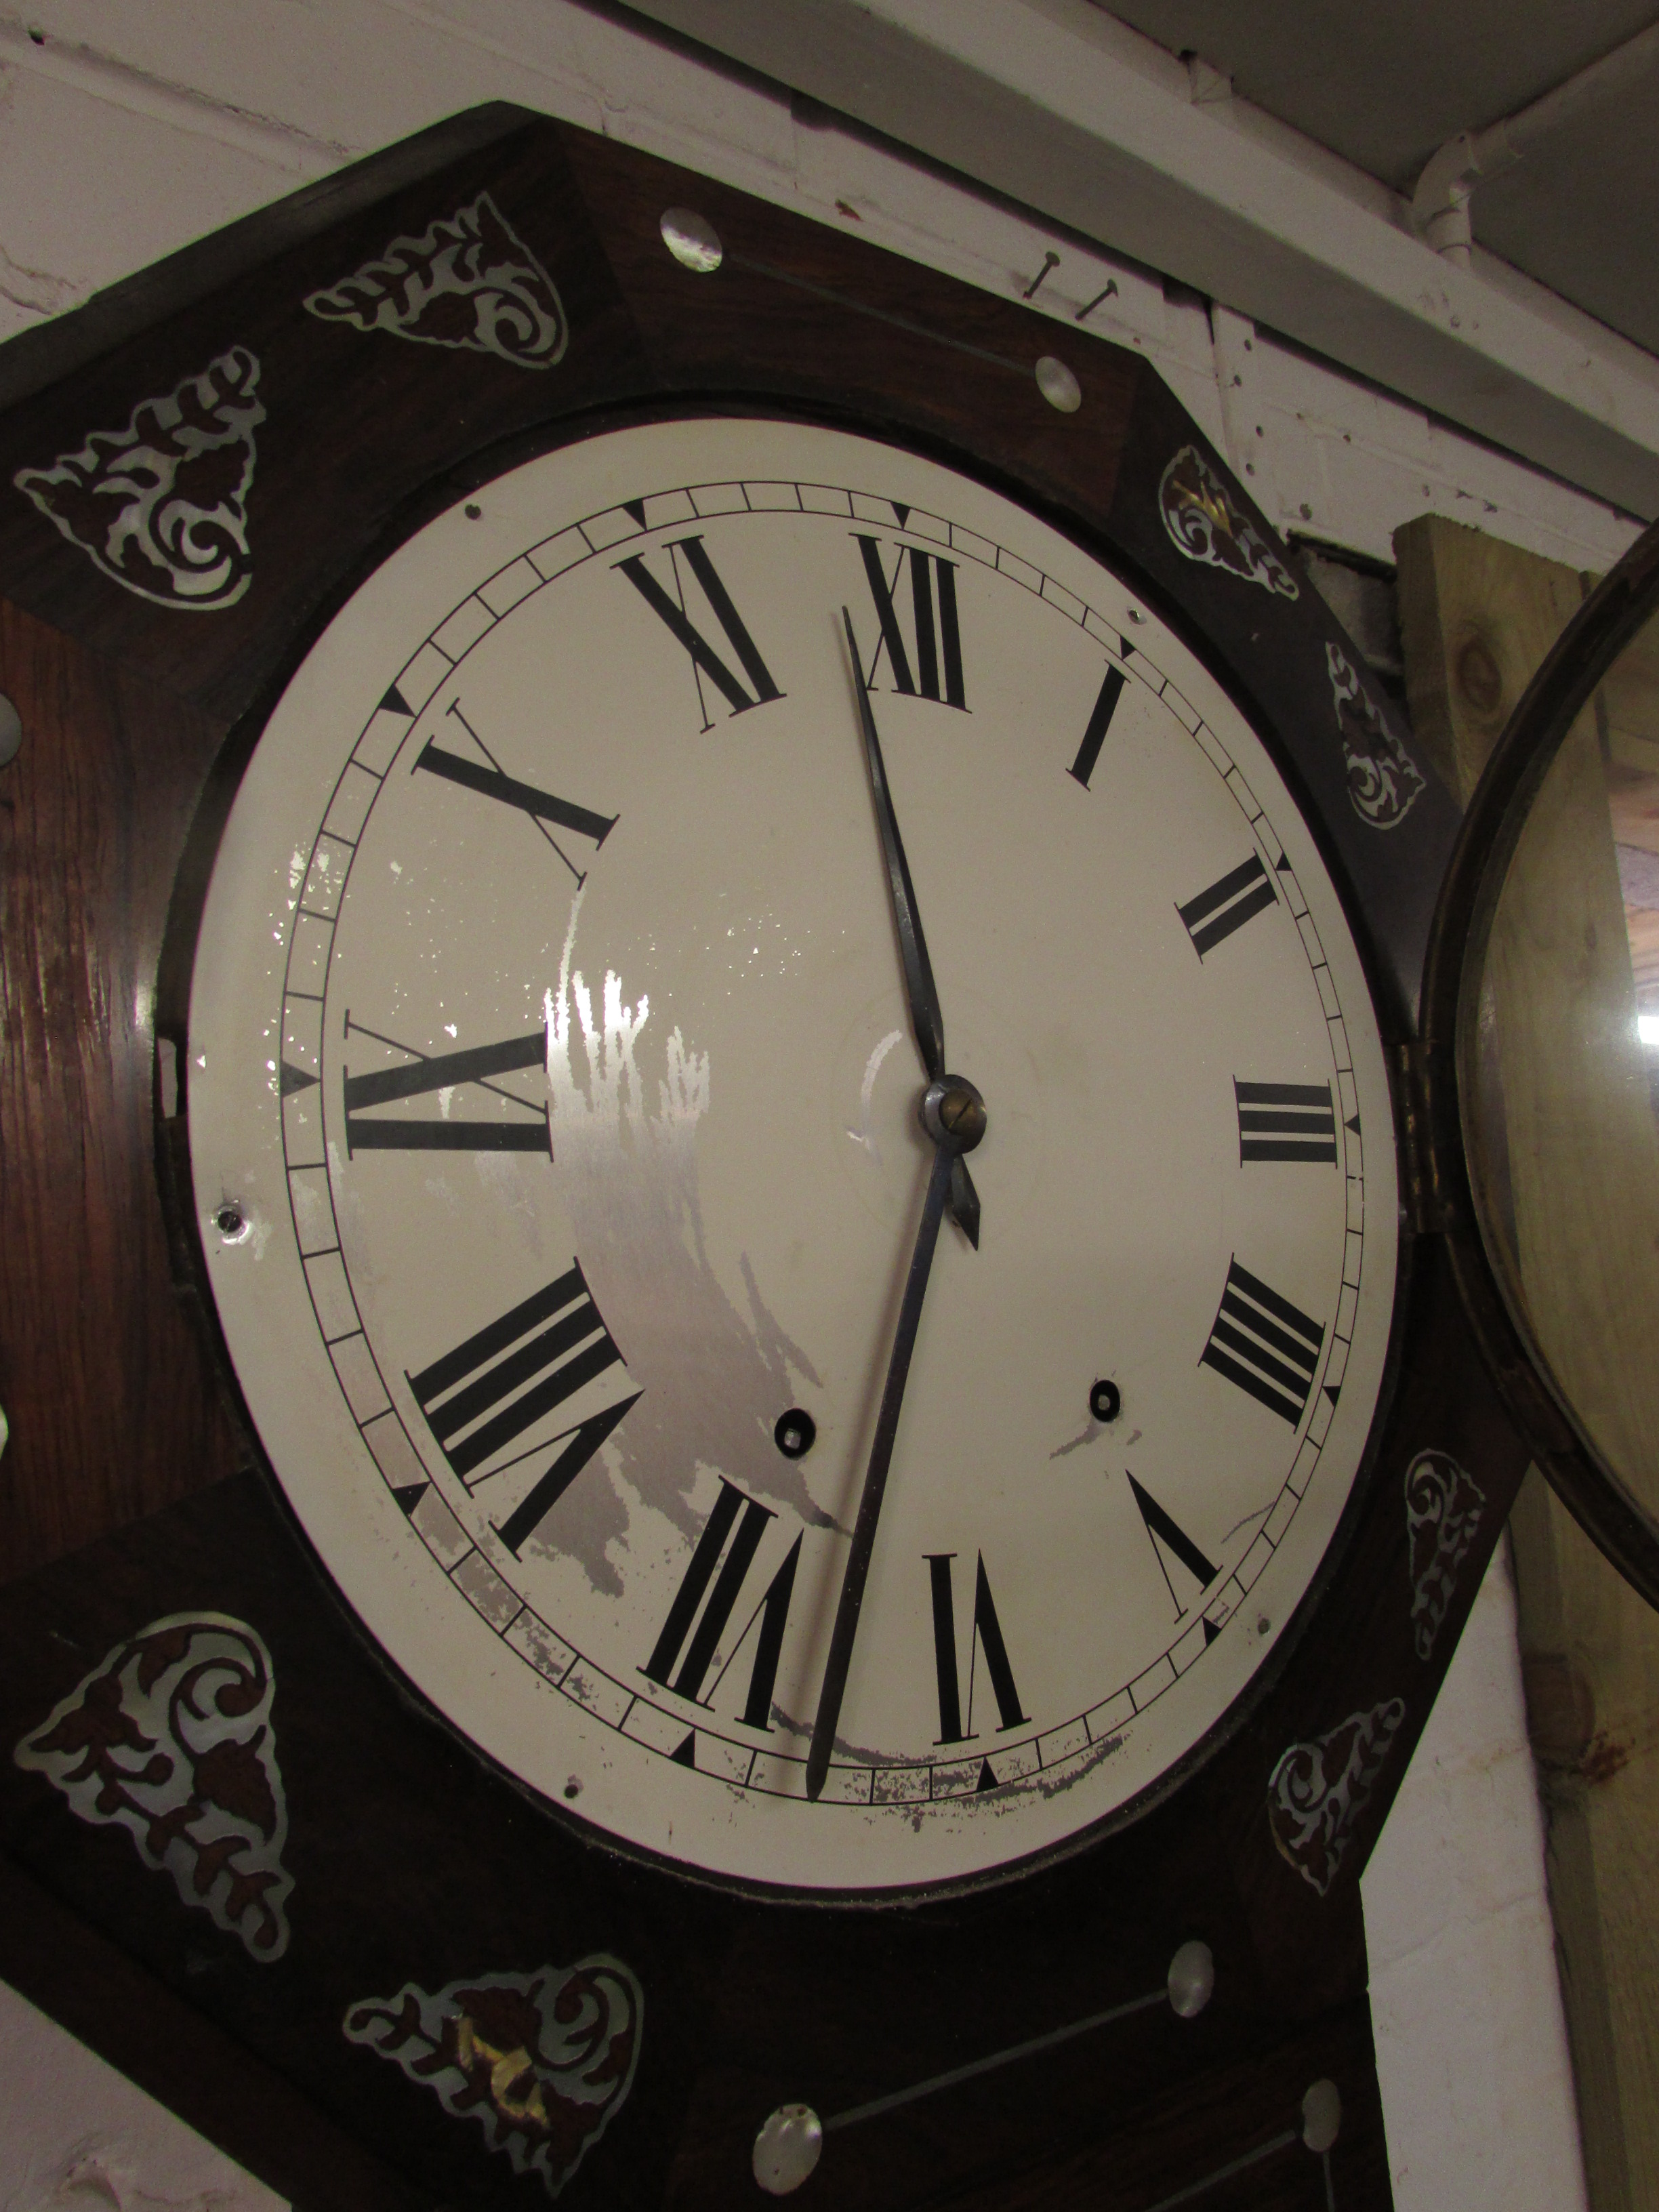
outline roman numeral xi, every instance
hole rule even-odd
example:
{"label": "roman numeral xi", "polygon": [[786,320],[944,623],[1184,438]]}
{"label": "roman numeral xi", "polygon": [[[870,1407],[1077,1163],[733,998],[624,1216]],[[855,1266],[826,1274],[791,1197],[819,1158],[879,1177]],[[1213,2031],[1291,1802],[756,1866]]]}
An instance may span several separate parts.
{"label": "roman numeral xi", "polygon": [[[579,1261],[562,1274],[407,1380],[429,1427],[451,1468],[471,1492],[517,1461],[490,1466],[492,1461],[580,1389],[623,1359],[586,1287]],[[641,1395],[637,1391],[550,1440],[562,1446],[496,1531],[514,1557]]]}
{"label": "roman numeral xi", "polygon": [[[784,696],[779,690],[699,535],[670,542],[667,546],[672,593],[650,571],[642,555],[632,556],[615,564],[691,659],[707,732],[713,728],[702,686],[705,678],[726,700],[733,715]],[[741,668],[741,678],[690,617],[681,569],[682,559],[717,623],[727,649]]]}
{"label": "roman numeral xi", "polygon": [[1230,1265],[1223,1297],[1200,1361],[1294,1426],[1299,1422],[1311,1389],[1323,1343],[1323,1329],[1292,1304],[1233,1260]]}

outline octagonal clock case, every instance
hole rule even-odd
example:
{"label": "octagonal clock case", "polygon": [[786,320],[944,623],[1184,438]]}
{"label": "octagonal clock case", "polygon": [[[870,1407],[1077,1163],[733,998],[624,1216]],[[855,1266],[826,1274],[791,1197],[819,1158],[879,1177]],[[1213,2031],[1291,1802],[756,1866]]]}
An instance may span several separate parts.
{"label": "octagonal clock case", "polygon": [[[105,1464],[138,1467],[155,1522],[87,1504],[78,1644],[198,1622],[233,1624],[313,1786],[289,1792],[295,1929],[313,1897],[330,1935],[283,1954],[292,1999],[253,2039],[339,2109],[378,2033],[352,2008],[405,1936],[365,1866],[349,1909],[306,1854],[421,1844],[418,2002],[524,1962],[543,1868],[582,1928],[614,2085],[684,2114],[699,2061],[689,2011],[722,1946],[761,1947],[778,1985],[714,2035],[703,2154],[664,2122],[684,2202],[721,2201],[723,2145],[846,2050],[788,1991],[910,1989],[848,2100],[964,2056],[914,1992],[1037,1946],[1044,2003],[987,2000],[985,2047],[1077,2018],[1195,1935],[1275,2018],[1364,2003],[1355,1884],[1528,1460],[1463,1318],[1435,1175],[1416,994],[1457,819],[1349,640],[1157,373],[1133,353],[584,132],[494,109],[458,120],[152,274],[143,290],[9,348],[7,621],[48,628],[167,728],[134,811],[115,995],[138,1009],[82,1182],[89,1253],[158,1135],[173,1275],[229,1389],[231,1431],[169,1319],[159,1233],[37,1288],[39,1395],[71,1425],[50,1448],[15,1376],[12,1465],[78,1498]],[[55,1772],[41,1719],[81,1692],[45,1643],[15,1674],[21,1790]],[[592,2109],[580,2159],[625,2201],[659,2201],[665,2167]],[[125,707],[64,708],[65,760],[115,790]],[[140,1943],[164,1980],[183,1973],[162,1923]],[[968,2127],[927,2170],[981,2170]],[[921,2201],[897,2166],[860,2201]]]}

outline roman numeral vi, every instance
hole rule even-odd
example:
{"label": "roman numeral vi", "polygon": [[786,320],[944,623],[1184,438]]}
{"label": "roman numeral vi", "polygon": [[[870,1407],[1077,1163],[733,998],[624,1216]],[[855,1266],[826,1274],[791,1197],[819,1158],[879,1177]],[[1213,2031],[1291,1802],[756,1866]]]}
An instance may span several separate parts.
{"label": "roman numeral vi", "polygon": [[930,1572],[941,1746],[968,1741],[976,1733],[972,1727],[975,1647],[983,1652],[1000,1716],[1000,1731],[1029,1723],[1018,1696],[981,1554],[977,1555],[966,1727],[964,1730],[956,1645],[951,1567],[955,1554],[926,1555]]}

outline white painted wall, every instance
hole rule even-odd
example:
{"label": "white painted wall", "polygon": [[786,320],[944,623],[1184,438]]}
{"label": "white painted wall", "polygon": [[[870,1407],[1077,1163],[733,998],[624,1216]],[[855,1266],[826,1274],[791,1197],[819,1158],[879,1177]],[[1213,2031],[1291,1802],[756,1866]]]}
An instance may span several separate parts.
{"label": "white painted wall", "polygon": [[288,2212],[279,2198],[6,1985],[0,1982],[0,2212]]}
{"label": "white painted wall", "polygon": [[[1033,303],[1055,319],[1058,353],[1081,347],[1078,308],[1116,282],[1085,326],[1146,352],[1283,526],[1386,559],[1394,528],[1425,510],[1448,514],[1575,567],[1605,568],[1635,534],[1629,518],[1109,254],[877,143],[795,114],[787,98],[657,45],[636,28],[565,0],[40,0],[27,18],[0,0],[0,338],[325,171],[480,100],[504,97],[605,132],[890,246],[1006,297],[1022,294],[1051,249],[1060,258]],[[1503,1563],[1494,1565],[1364,1887],[1380,2068],[1399,2212],[1577,2212],[1583,2193],[1544,1881],[1537,1800],[1522,1713],[1512,1597]],[[0,2005],[0,2212],[33,2212],[49,2196],[82,2134],[127,2127],[134,2092],[94,2060],[81,2072],[39,2019]],[[186,2153],[149,2118],[132,2135],[135,2189],[189,2205],[169,2177]],[[266,2212],[276,2201],[234,2176],[222,2212]],[[55,2100],[71,2124],[55,2149],[31,2132]],[[42,2102],[42,2075],[64,2085]]]}

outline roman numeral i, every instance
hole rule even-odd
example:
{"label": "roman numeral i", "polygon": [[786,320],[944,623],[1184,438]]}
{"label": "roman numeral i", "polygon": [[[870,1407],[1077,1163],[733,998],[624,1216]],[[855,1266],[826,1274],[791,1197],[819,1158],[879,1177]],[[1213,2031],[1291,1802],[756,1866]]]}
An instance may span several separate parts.
{"label": "roman numeral i", "polygon": [[702,1686],[766,1531],[776,1515],[720,1477],[720,1493],[696,1548],[643,1672],[648,1679],[695,1702],[708,1705],[759,1623],[742,1721],[750,1728],[769,1729],[775,1684],[801,1546],[799,1534],[758,1600],[704,1698]]}
{"label": "roman numeral i", "polygon": [[[699,535],[668,543],[672,594],[652,574],[640,554],[615,563],[691,659],[705,732],[713,729],[702,684],[705,678],[725,699],[733,715],[782,696]],[[682,557],[747,680],[748,688],[689,616],[681,572]]]}

